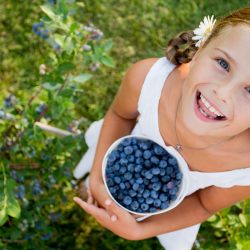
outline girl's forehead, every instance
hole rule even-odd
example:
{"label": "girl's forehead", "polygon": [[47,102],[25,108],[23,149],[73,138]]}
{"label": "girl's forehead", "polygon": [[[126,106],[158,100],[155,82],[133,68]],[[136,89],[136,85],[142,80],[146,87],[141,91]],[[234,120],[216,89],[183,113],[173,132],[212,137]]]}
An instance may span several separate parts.
{"label": "girl's forehead", "polygon": [[248,66],[248,70],[250,66],[250,26],[244,25],[238,25],[236,26],[230,26],[226,27],[221,31],[217,37],[213,38],[205,48],[206,51],[206,47],[207,48],[209,52],[214,51],[221,52],[221,50],[226,52],[236,63],[243,63]]}
{"label": "girl's forehead", "polygon": [[234,50],[241,49],[245,50],[249,50],[250,44],[250,25],[244,25],[240,25],[232,26],[228,26],[221,30],[217,37],[213,38],[209,44],[213,46],[217,46],[219,45],[223,47],[229,47]]}

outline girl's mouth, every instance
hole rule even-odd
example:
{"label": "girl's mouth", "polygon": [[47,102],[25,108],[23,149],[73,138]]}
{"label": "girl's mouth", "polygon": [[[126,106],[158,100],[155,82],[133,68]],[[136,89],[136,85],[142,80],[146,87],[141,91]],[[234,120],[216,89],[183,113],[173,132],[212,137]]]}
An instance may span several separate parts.
{"label": "girl's mouth", "polygon": [[208,104],[205,99],[202,95],[201,92],[197,91],[196,94],[196,96],[194,108],[195,112],[199,119],[200,119],[203,121],[210,122],[223,121],[227,119],[224,115],[220,114],[218,111]]}

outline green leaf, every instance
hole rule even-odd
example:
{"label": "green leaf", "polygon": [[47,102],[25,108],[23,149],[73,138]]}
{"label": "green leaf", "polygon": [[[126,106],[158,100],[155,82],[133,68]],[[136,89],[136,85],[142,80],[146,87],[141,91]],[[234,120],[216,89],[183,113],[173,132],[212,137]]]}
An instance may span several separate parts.
{"label": "green leaf", "polygon": [[65,49],[67,54],[70,55],[73,51],[75,48],[75,44],[72,38],[73,37],[67,37],[64,43],[64,49]]}
{"label": "green leaf", "polygon": [[103,64],[109,67],[114,68],[114,66],[115,66],[112,58],[106,55],[104,56],[102,56],[100,60]]}
{"label": "green leaf", "polygon": [[75,22],[71,24],[70,28],[70,32],[72,33],[76,32],[75,31],[79,26],[79,24]]}
{"label": "green leaf", "polygon": [[108,40],[104,45],[103,47],[105,52],[109,52],[113,46],[113,44],[112,40]]}
{"label": "green leaf", "polygon": [[239,214],[239,218],[242,224],[246,227],[247,225],[247,219],[245,215],[243,214]]}
{"label": "green leaf", "polygon": [[0,212],[0,226],[4,225],[5,223],[8,219],[7,213],[5,208],[3,209],[1,209]]}
{"label": "green leaf", "polygon": [[7,214],[12,217],[15,218],[19,218],[21,213],[21,208],[18,202],[14,196],[13,193],[11,194],[9,194],[7,208]]}
{"label": "green leaf", "polygon": [[7,180],[7,214],[12,217],[17,218],[19,218],[20,217],[21,209],[19,204],[16,198],[15,197],[14,193],[15,183],[14,181],[10,179],[11,180]]}
{"label": "green leaf", "polygon": [[62,48],[64,43],[65,37],[65,36],[58,34],[54,34],[54,39],[56,43],[58,43]]}
{"label": "green leaf", "polygon": [[57,16],[53,11],[50,6],[46,5],[41,5],[43,6],[40,6],[42,10],[51,20],[55,21],[59,18]]}
{"label": "green leaf", "polygon": [[75,81],[79,83],[83,83],[90,79],[92,76],[93,75],[89,74],[85,73],[87,74],[81,74],[75,77],[74,80]]}
{"label": "green leaf", "polygon": [[63,72],[74,70],[75,66],[73,63],[69,62],[65,62],[63,63],[58,66],[58,70],[62,73]]}
{"label": "green leaf", "polygon": [[45,89],[52,91],[59,89],[61,85],[60,84],[52,85],[51,84],[47,82],[48,83],[44,83],[43,86]]}

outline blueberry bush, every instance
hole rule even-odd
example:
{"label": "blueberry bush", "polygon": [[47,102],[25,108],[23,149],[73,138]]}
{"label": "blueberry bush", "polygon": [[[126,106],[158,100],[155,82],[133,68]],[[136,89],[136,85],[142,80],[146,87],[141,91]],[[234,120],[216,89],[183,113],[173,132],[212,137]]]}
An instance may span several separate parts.
{"label": "blueberry bush", "polygon": [[[164,55],[164,48],[167,40],[182,30],[193,29],[205,15],[214,15],[218,17],[235,9],[249,4],[249,0],[235,1],[237,0],[224,1],[218,0],[215,4],[205,0],[187,1],[156,0],[140,1],[115,0],[51,0],[20,1],[4,0],[0,2],[0,84],[1,88],[0,99],[0,151],[1,157],[0,170],[0,249],[8,250],[51,249],[77,249],[81,250],[100,249],[147,249],[163,249],[155,238],[136,242],[130,242],[120,238],[99,226],[94,219],[87,215],[72,202],[76,182],[73,178],[72,173],[74,168],[87,148],[84,139],[84,132],[93,120],[97,120],[103,117],[117,90],[125,70],[135,61],[149,57],[160,57]],[[218,213],[202,224],[194,249],[227,249],[250,250],[250,201],[246,200]]]}

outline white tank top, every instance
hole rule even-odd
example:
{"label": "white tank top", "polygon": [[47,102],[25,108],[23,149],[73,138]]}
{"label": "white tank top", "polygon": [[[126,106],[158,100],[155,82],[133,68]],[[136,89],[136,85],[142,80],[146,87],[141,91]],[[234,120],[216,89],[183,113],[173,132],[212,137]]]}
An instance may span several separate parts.
{"label": "white tank top", "polygon": [[[131,133],[131,134],[142,135],[146,136],[151,139],[155,141],[161,145],[166,145],[160,133],[158,122],[158,110],[159,102],[164,84],[166,79],[171,72],[175,67],[173,64],[164,57],[157,60],[151,68],[148,73],[143,84],[138,104],[138,110],[140,114],[137,120],[136,125]],[[207,172],[191,171],[189,168],[189,190],[188,195],[194,192],[199,189],[205,188],[211,186],[215,186],[224,188],[228,188],[236,185],[245,186],[250,185],[250,168],[246,168],[221,172]]]}

